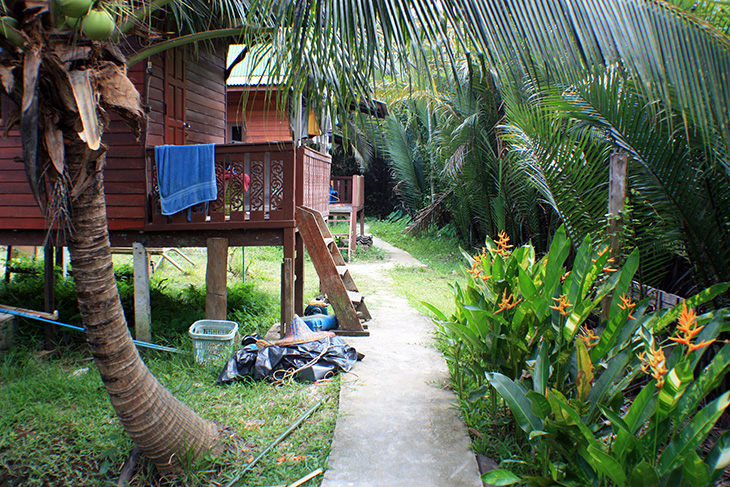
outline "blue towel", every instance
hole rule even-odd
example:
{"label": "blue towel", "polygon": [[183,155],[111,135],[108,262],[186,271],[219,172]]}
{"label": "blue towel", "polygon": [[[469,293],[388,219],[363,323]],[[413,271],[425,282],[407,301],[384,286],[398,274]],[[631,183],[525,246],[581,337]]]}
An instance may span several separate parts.
{"label": "blue towel", "polygon": [[175,146],[168,145],[156,146],[155,151],[161,210],[163,215],[171,215],[200,203],[217,199],[217,187],[215,173],[215,144]]}

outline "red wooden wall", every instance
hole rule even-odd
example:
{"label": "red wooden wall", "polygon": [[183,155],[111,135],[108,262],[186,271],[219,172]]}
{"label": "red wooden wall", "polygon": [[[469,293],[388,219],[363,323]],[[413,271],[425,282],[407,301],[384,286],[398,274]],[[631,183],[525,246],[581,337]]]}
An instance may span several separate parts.
{"label": "red wooden wall", "polygon": [[[143,102],[149,109],[149,119],[141,140],[137,141],[123,120],[115,114],[110,113],[112,121],[103,135],[103,143],[108,146],[107,163],[104,174],[110,230],[142,229],[146,222],[147,179],[145,167],[146,147],[164,144],[164,128],[165,101],[164,92],[164,57],[158,56],[147,62],[141,62],[129,69],[129,76],[141,94]],[[184,54],[186,100],[185,121],[188,126],[184,131],[185,144],[212,143],[224,143],[226,103],[224,72],[225,59],[223,55],[206,53],[202,50],[195,56],[188,49]],[[19,131],[13,128],[5,139],[0,138],[0,229],[44,229],[45,222],[31,194],[22,163],[14,160],[22,155]],[[4,132],[12,101],[3,97],[0,130]]]}
{"label": "red wooden wall", "polygon": [[292,136],[287,112],[283,114],[277,105],[278,101],[275,93],[270,92],[268,88],[245,88],[249,90],[247,94],[241,91],[244,87],[229,87],[228,98],[228,128],[227,141],[231,143],[231,125],[243,125],[243,137],[241,142],[252,143],[292,141]]}

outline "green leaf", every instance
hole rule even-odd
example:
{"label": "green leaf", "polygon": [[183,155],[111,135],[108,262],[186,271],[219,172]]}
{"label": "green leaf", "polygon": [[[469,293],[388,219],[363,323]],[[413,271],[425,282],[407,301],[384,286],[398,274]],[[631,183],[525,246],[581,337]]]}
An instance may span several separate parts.
{"label": "green leaf", "polygon": [[536,293],[536,287],[532,280],[526,272],[520,267],[518,270],[518,275],[520,287],[520,291],[525,300],[530,300]]}
{"label": "green leaf", "polygon": [[483,398],[487,394],[488,390],[488,385],[482,385],[477,388],[470,391],[467,397],[470,402],[475,402]]}
{"label": "green leaf", "polygon": [[548,417],[551,411],[550,404],[548,400],[544,395],[534,391],[529,391],[526,395],[531,403],[531,409],[534,414],[538,417],[544,419]]}
{"label": "green leaf", "polygon": [[717,441],[706,457],[705,462],[709,467],[711,474],[711,481],[716,483],[730,463],[730,431],[726,431]]}
{"label": "green leaf", "polygon": [[659,487],[660,483],[658,476],[652,465],[649,464],[646,460],[642,460],[639,464],[634,467],[629,476],[627,487]]}
{"label": "green leaf", "polygon": [[725,344],[714,356],[711,361],[699,374],[697,378],[691,384],[680,399],[677,408],[679,421],[681,422],[691,416],[704,398],[715,388],[730,369],[730,344]]}
{"label": "green leaf", "polygon": [[619,462],[601,449],[593,444],[589,444],[587,450],[592,460],[588,459],[589,461],[599,473],[608,477],[618,485],[624,485],[626,480],[626,476]]}
{"label": "green leaf", "polygon": [[[618,434],[620,431],[628,436],[630,444],[643,455],[645,452],[645,448],[636,437],[635,438],[629,427],[621,417],[615,412],[610,409],[603,406],[599,406],[602,412],[611,423],[614,433]],[[620,462],[622,459],[622,452],[615,448],[612,449]]]}
{"label": "green leaf", "polygon": [[441,321],[447,321],[448,319],[444,313],[433,305],[424,301],[421,301],[421,304],[429,310],[434,314],[436,320]]}
{"label": "green leaf", "polygon": [[546,272],[544,288],[545,295],[550,298],[553,294],[564,272],[564,263],[568,256],[570,251],[570,242],[567,237],[565,226],[561,225],[555,233],[553,239],[548,255],[545,257],[546,267]]}
{"label": "green leaf", "polygon": [[589,413],[589,417],[593,417],[598,410],[598,405],[605,402],[609,398],[613,384],[625,376],[625,369],[631,358],[631,354],[628,350],[624,350],[609,361],[608,366],[601,374],[588,395],[588,401],[591,405],[591,409]]}
{"label": "green leaf", "polygon": [[547,391],[548,383],[550,372],[550,368],[548,348],[548,341],[544,339],[541,339],[535,362],[533,376],[533,390],[543,396]]}
{"label": "green leaf", "polygon": [[511,410],[519,427],[528,433],[534,430],[543,430],[543,421],[535,416],[532,412],[530,402],[526,396],[527,391],[524,387],[499,373],[485,373],[486,378],[503,398]]}
{"label": "green leaf", "polygon": [[682,468],[683,478],[682,487],[693,487],[710,486],[710,472],[707,466],[697,454],[695,450],[688,453]]}
{"label": "green leaf", "polygon": [[585,401],[592,387],[592,382],[594,378],[593,369],[593,364],[590,357],[585,343],[580,339],[576,339],[575,343],[576,349],[576,357],[577,373],[576,382],[577,396],[578,400]]}
{"label": "green leaf", "polygon": [[657,464],[657,470],[660,476],[665,475],[677,465],[682,463],[689,453],[695,450],[705,439],[717,420],[723,413],[730,403],[730,391],[723,394],[705,407],[699,410],[692,420],[683,427],[672,441],[670,442],[662,453]]}
{"label": "green leaf", "polygon": [[626,415],[622,418],[628,431],[618,431],[613,447],[618,458],[625,458],[631,445],[638,439],[635,436],[640,427],[644,425],[655,412],[656,396],[656,382],[652,379],[648,384],[644,386],[632,403]]}
{"label": "green leaf", "polygon": [[665,376],[664,386],[660,389],[658,397],[658,414],[661,419],[668,417],[677,405],[679,400],[693,379],[693,374],[688,361],[683,361],[678,364],[669,371]]}
{"label": "green leaf", "polygon": [[497,486],[501,486],[512,485],[520,482],[522,480],[516,475],[509,470],[501,469],[496,469],[485,473],[481,478],[483,482],[493,485]]}

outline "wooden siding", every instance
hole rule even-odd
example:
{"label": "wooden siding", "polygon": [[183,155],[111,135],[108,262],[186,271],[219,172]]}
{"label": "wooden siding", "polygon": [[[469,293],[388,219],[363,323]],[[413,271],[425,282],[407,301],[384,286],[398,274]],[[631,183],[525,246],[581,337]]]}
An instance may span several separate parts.
{"label": "wooden siding", "polygon": [[[44,219],[30,191],[23,163],[20,159],[22,154],[19,130],[17,126],[9,131],[7,138],[0,138],[0,228],[6,228],[27,229],[45,225]],[[8,119],[10,114],[15,108],[14,103],[4,95],[0,95],[2,120],[0,122],[0,131],[5,132],[5,123]]]}
{"label": "wooden siding", "polygon": [[[109,230],[142,230],[147,222],[148,188],[145,147],[164,144],[164,92],[162,55],[131,67],[128,73],[141,95],[149,116],[140,141],[136,139],[124,121],[114,113],[110,112],[111,121],[103,136],[103,142],[108,148],[106,165],[104,173]],[[224,56],[205,54],[202,50],[199,57],[186,53],[186,77],[187,101],[186,120],[188,124],[186,143],[222,143],[225,139],[225,105]],[[22,163],[15,160],[21,157],[21,145],[19,131],[13,128],[5,139],[0,139],[0,229],[41,230],[45,228],[45,221],[31,194]],[[3,108],[0,129],[4,132],[4,120],[8,119],[11,101],[6,98],[2,102]]]}
{"label": "wooden siding", "polygon": [[[282,113],[277,105],[276,95],[263,90],[249,92],[247,97],[242,91],[228,91],[228,126],[243,125],[243,138],[242,142],[251,143],[293,141],[288,117],[288,113]],[[231,141],[230,127],[226,139]],[[244,100],[246,105],[243,109]]]}

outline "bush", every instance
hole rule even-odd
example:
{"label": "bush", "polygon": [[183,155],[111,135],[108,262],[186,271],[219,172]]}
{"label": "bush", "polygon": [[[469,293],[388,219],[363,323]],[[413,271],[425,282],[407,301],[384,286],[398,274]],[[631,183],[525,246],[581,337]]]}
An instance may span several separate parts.
{"label": "bush", "polygon": [[[726,343],[700,372],[694,373],[703,353],[725,327],[725,309],[696,316],[692,310],[730,288],[728,284],[713,286],[672,309],[648,312],[646,301],[633,302],[630,293],[631,280],[638,267],[637,252],[632,253],[621,270],[613,269],[607,249],[596,250],[588,238],[579,246],[570,272],[564,266],[571,247],[563,227],[556,234],[548,254],[537,262],[531,244],[513,250],[503,232],[497,242],[487,239],[485,250],[469,259],[471,265],[467,287],[454,286],[456,310],[450,318],[433,308],[439,319],[441,339],[458,393],[477,401],[489,395],[494,403],[489,414],[497,413],[496,391],[511,411],[514,423],[524,432],[534,454],[536,470],[521,478],[503,469],[487,475],[485,481],[502,485],[521,482],[538,485],[686,485],[713,485],[730,460],[730,433],[722,436],[710,453],[701,458],[698,449],[730,402],[730,391],[710,401],[708,396],[727,372],[730,348]],[[605,298],[609,301],[607,317],[601,320],[597,315]],[[677,318],[679,323],[673,336],[668,336],[667,327]],[[630,392],[638,386],[642,389],[636,396]]]}

